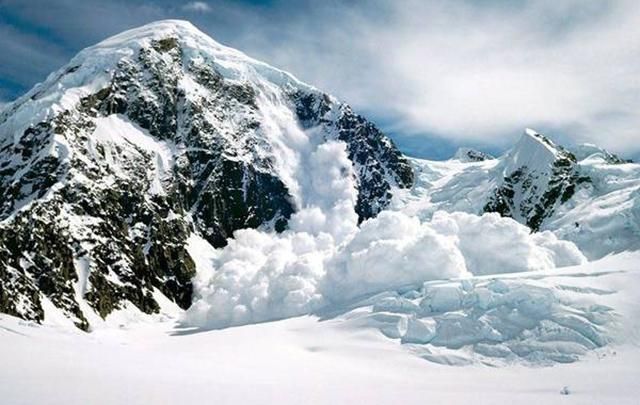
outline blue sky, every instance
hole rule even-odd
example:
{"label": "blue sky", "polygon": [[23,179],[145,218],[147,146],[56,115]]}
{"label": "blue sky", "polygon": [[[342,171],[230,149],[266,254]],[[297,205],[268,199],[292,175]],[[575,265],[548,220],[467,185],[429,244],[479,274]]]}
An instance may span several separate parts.
{"label": "blue sky", "polygon": [[446,158],[460,145],[473,146],[496,154],[509,147],[526,127],[532,127],[563,143],[594,142],[630,158],[640,156],[640,5],[635,1],[461,0],[372,0],[365,2],[350,0],[298,1],[288,0],[219,1],[118,0],[0,0],[0,102],[11,101],[68,61],[79,50],[123,30],[161,19],[176,18],[189,20],[218,41],[293,73],[297,77],[345,100],[384,129],[408,153],[425,157]]}

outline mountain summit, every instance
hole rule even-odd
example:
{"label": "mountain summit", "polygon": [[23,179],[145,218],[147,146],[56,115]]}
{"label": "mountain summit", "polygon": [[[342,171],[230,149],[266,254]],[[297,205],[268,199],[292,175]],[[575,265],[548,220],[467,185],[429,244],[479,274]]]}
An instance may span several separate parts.
{"label": "mountain summit", "polygon": [[503,165],[503,173],[504,179],[500,187],[496,189],[483,210],[490,212],[497,212],[504,216],[512,217],[520,222],[525,224],[535,231],[539,230],[545,218],[551,215],[558,204],[569,201],[575,192],[578,185],[591,180],[587,177],[579,174],[577,168],[577,160],[574,154],[560,146],[556,145],[545,136],[531,129],[526,129],[517,144],[506,155]]}
{"label": "mountain summit", "polygon": [[41,322],[47,308],[61,312],[82,329],[88,329],[92,321],[131,304],[147,313],[157,312],[165,296],[184,309],[191,304],[195,264],[186,247],[194,235],[215,247],[224,246],[235,230],[248,227],[284,231],[293,212],[317,202],[307,177],[309,156],[320,146],[331,141],[343,141],[352,167],[344,170],[344,175],[353,175],[357,190],[355,210],[360,220],[374,216],[390,203],[392,189],[412,186],[413,170],[391,141],[370,122],[353,112],[349,106],[281,71],[216,42],[185,21],[167,20],[127,31],[86,49],[0,113],[0,264],[0,311]]}

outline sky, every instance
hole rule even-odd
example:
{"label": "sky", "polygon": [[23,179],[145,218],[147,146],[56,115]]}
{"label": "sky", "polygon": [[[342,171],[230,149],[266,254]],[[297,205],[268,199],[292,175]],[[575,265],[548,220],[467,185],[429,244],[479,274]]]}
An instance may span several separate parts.
{"label": "sky", "polygon": [[176,18],[189,20],[214,39],[282,69],[311,84],[346,101],[388,133],[404,151],[412,155],[437,159],[450,157],[458,146],[472,146],[497,155],[513,144],[527,126],[533,128],[564,144],[595,143],[629,158],[640,159],[640,2],[633,0],[588,1],[582,0],[372,0],[366,1],[347,0],[299,1],[287,0],[211,0],[205,1],[141,0],[0,0],[0,104],[13,100],[67,62],[78,51],[118,32],[160,19]]}

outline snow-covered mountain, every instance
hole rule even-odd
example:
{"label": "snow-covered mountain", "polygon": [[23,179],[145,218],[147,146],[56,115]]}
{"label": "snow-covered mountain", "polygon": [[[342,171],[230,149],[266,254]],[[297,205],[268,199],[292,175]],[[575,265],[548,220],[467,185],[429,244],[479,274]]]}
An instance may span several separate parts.
{"label": "snow-covered mountain", "polygon": [[555,144],[547,137],[528,128],[513,148],[499,158],[479,159],[465,159],[459,152],[449,161],[432,161],[412,159],[416,174],[416,183],[412,189],[397,191],[394,207],[406,213],[428,219],[439,209],[450,212],[461,211],[471,213],[496,212],[528,226],[533,231],[551,230],[560,238],[575,242],[588,258],[596,259],[611,253],[640,249],[640,165],[625,160],[607,151],[588,144],[567,148]]}
{"label": "snow-covered mountain", "polygon": [[[516,357],[574,360],[583,350],[604,345],[610,337],[602,330],[564,355],[550,353],[517,354],[522,340],[556,339],[557,328],[568,328],[571,334],[585,334],[598,326],[591,311],[565,305],[546,286],[543,293],[529,283],[497,286],[482,280],[460,283],[457,279],[532,271],[549,271],[626,250],[640,250],[640,168],[590,144],[567,150],[534,130],[526,130],[517,145],[499,158],[462,147],[450,161],[436,162],[407,158],[374,126],[347,105],[277,69],[217,43],[184,21],[162,21],[119,34],[79,53],[67,65],[0,112],[0,311],[29,320],[68,318],[82,330],[128,314],[177,313],[183,323],[202,328],[224,328],[296,316],[367,308],[382,332],[407,344],[433,344],[455,349],[474,336],[473,352],[499,350],[482,346],[488,342]],[[548,299],[541,313],[536,309],[524,327],[501,329],[510,319],[504,308],[523,312],[521,301]],[[443,313],[464,311],[464,319],[475,317],[482,309],[494,321],[468,322]],[[579,311],[590,326],[562,323],[565,315]],[[433,327],[451,328],[461,322],[468,327],[443,335]],[[438,280],[453,280],[441,287]],[[486,296],[498,297],[487,304]]]}
{"label": "snow-covered mountain", "polygon": [[[11,403],[148,403],[209,400],[222,403],[345,403],[360,399],[364,403],[472,403],[538,403],[576,392],[575,403],[636,403],[640,390],[634,379],[640,354],[640,167],[594,145],[563,147],[530,128],[502,157],[463,147],[448,161],[429,161],[404,157],[383,133],[347,105],[283,72],[215,42],[186,21],[160,21],[117,35],[83,51],[21,98],[0,109],[0,360],[0,398]],[[574,364],[544,369],[538,367],[558,363]],[[452,369],[441,365],[474,366]]]}
{"label": "snow-covered mountain", "polygon": [[349,166],[341,169],[342,176],[353,176],[357,191],[355,209],[360,221],[376,215],[390,203],[392,189],[412,186],[413,169],[388,138],[347,105],[283,72],[217,43],[189,23],[180,21],[161,21],[119,34],[79,53],[69,63],[0,113],[0,311],[40,322],[47,308],[56,307],[83,329],[87,329],[91,321],[132,304],[145,313],[157,312],[162,294],[186,309],[191,303],[196,266],[186,247],[191,235],[197,235],[215,247],[223,247],[236,229],[249,228],[282,231],[293,213],[320,200],[309,181],[310,157],[324,143],[338,141],[345,143]]}

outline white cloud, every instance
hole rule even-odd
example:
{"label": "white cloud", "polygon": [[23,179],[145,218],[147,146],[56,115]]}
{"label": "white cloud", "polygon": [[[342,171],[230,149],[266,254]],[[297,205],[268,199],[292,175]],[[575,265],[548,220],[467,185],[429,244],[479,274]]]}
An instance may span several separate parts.
{"label": "white cloud", "polygon": [[202,13],[207,13],[211,11],[211,7],[206,2],[198,1],[194,1],[186,4],[182,7],[184,10]]}
{"label": "white cloud", "polygon": [[571,142],[594,142],[617,151],[636,154],[640,148],[640,3],[633,1],[599,2],[586,3],[582,1],[470,2],[417,1],[391,2],[379,0],[368,12],[356,5],[349,8],[317,7],[277,31],[283,38],[270,37],[262,32],[247,33],[240,45],[248,52],[289,70],[303,79],[340,96],[360,109],[394,122],[393,129],[407,133],[439,135],[460,143],[471,142],[506,146],[527,126],[546,130]]}
{"label": "white cloud", "polygon": [[[0,26],[0,77],[28,88],[71,56],[59,44],[67,43],[71,49],[84,47],[118,31],[158,19],[175,17],[178,10],[216,39],[274,65],[286,69],[306,81],[344,99],[366,115],[403,136],[437,135],[458,144],[485,144],[492,149],[509,146],[525,127],[533,127],[563,142],[593,142],[629,156],[640,155],[640,2],[633,0],[600,1],[566,0],[473,1],[469,0],[372,0],[366,3],[338,0],[325,2],[289,0],[252,5],[228,0],[187,2],[181,7],[168,0],[134,5],[89,0],[79,3],[65,0],[21,2],[10,0],[22,19],[50,28],[56,35],[52,41]],[[437,148],[437,142],[431,142],[429,148]]]}

